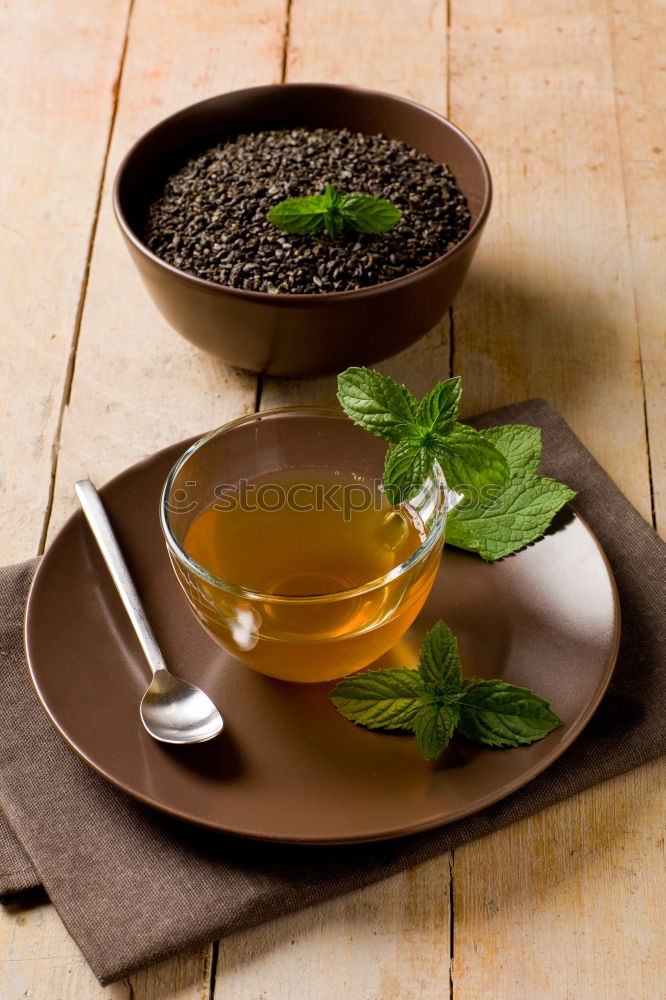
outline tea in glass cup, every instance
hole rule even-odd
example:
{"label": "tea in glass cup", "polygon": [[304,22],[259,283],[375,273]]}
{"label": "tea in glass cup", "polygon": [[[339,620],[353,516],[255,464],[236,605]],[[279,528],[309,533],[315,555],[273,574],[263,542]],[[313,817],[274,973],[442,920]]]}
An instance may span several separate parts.
{"label": "tea in glass cup", "polygon": [[438,570],[443,542],[447,500],[444,478],[436,462],[419,493],[400,506],[390,506],[380,481],[386,445],[359,428],[338,411],[299,407],[276,410],[240,418],[201,439],[177,462],[164,487],[161,509],[162,524],[172,565],[195,614],[210,634],[224,647],[255,670],[283,680],[313,682],[338,678],[366,666],[390,648],[407,630],[424,604]]}

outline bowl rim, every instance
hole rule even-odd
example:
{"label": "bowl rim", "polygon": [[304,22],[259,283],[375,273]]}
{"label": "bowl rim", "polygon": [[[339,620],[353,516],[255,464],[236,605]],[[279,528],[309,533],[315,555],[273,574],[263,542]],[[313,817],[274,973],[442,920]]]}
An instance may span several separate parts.
{"label": "bowl rim", "polygon": [[[219,294],[223,293],[246,301],[284,307],[290,305],[316,305],[326,302],[373,297],[385,290],[412,284],[437,271],[444,260],[451,260],[461,255],[484,227],[491,207],[493,194],[491,174],[484,156],[472,139],[456,125],[438,112],[408,98],[382,91],[349,85],[313,81],[271,84],[228,91],[188,105],[162,119],[141,135],[132,145],[123,158],[116,172],[112,189],[112,205],[117,222],[125,237],[135,249],[154,264],[187,284]],[[120,189],[132,160],[143,145],[157,132],[177,123],[178,119],[229,97],[240,95],[260,97],[269,92],[286,91],[287,89],[339,91],[364,96],[386,99],[417,110],[450,130],[469,148],[478,161],[485,184],[479,215],[462,238],[452,247],[433,261],[402,276],[362,288],[331,292],[288,293],[282,292],[272,293],[237,288],[199,277],[168,263],[148,248],[129,224],[121,204]]]}
{"label": "bowl rim", "polygon": [[300,405],[279,407],[244,415],[228,422],[206,433],[187,448],[171,469],[162,488],[159,505],[160,522],[169,554],[196,575],[217,588],[245,599],[262,603],[281,604],[292,606],[331,603],[359,596],[386,585],[401,576],[427,557],[443,537],[447,518],[449,492],[444,475],[438,461],[434,460],[431,467],[435,488],[439,490],[440,498],[435,523],[426,538],[410,556],[387,573],[353,588],[319,595],[300,596],[264,593],[235,584],[216,576],[191,557],[176,538],[169,522],[168,497],[177,476],[191,456],[213,438],[238,426],[279,416],[313,416],[343,420],[352,423],[342,410],[328,407]]}

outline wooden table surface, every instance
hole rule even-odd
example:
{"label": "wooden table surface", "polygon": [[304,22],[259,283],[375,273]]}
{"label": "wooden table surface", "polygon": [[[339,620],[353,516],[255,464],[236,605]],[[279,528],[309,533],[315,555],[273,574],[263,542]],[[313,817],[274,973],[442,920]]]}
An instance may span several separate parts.
{"label": "wooden table surface", "polygon": [[[332,399],[333,381],[262,381],[200,353],[165,325],[139,282],[112,218],[109,188],[120,159],[134,139],[159,119],[192,101],[247,85],[306,80],[348,82],[402,94],[444,113],[473,137],[487,156],[496,187],[494,205],[476,262],[450,316],[414,347],[380,367],[422,394],[435,378],[463,375],[466,414],[539,395],[553,402],[643,515],[663,528],[666,519],[665,437],[664,433],[666,225],[664,190],[666,75],[666,8],[660,0],[242,0],[9,0],[2,5],[1,66],[3,102],[1,256],[2,276],[2,552],[5,563],[41,553],[74,506],[72,482],[88,473],[98,484],[156,449],[261,406]],[[46,899],[2,909],[0,925],[0,997],[4,1000],[192,1000],[213,997],[217,1000],[444,1000],[617,1000],[656,1000],[666,997],[664,957],[664,764],[659,762],[618,778],[476,843],[360,892],[166,962],[102,990]]]}

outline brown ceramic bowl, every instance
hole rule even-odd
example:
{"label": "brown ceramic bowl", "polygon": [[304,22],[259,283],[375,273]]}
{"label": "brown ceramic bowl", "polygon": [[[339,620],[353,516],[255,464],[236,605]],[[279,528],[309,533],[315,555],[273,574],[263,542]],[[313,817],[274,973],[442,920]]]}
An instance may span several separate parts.
{"label": "brown ceramic bowl", "polygon": [[[444,314],[461,285],[474,254],[492,202],[489,170],[479,150],[462,132],[438,114],[407,100],[382,93],[329,84],[285,84],[259,87],[224,94],[190,106],[159,123],[138,140],[122,162],[115,181],[113,196],[115,213],[131,255],[157,307],[168,322],[187,339],[230,364],[256,372],[295,377],[337,372],[348,366],[374,363],[403,349],[425,334]],[[472,222],[467,235],[442,257],[404,277],[355,291],[313,294],[272,294],[240,290],[195,277],[161,260],[143,244],[140,235],[146,212],[167,178],[189,158],[237,133],[287,127],[342,128],[398,139],[450,167],[467,200]]]}

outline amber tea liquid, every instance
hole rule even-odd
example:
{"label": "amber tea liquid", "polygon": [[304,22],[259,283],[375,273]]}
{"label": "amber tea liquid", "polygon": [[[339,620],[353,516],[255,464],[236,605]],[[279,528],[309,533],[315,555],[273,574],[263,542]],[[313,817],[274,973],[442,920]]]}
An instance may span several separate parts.
{"label": "amber tea liquid", "polygon": [[[319,681],[342,676],[370,663],[388,649],[404,633],[421,609],[437,571],[441,544],[415,566],[388,583],[353,596],[336,596],[382,577],[416,553],[426,536],[418,515],[409,508],[392,509],[381,491],[361,480],[322,470],[305,469],[270,474],[219,493],[217,502],[194,517],[184,540],[184,550],[212,575],[260,595],[273,595],[272,599],[244,598],[200,580],[194,594],[192,581],[179,574],[207,630],[249,665],[280,679]],[[309,599],[295,602],[284,599],[291,597]]]}

